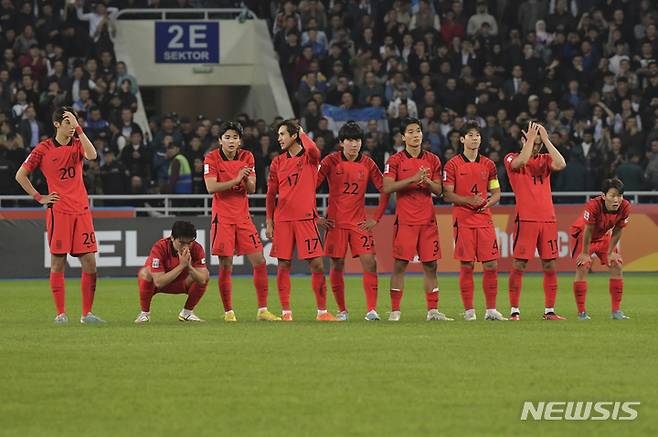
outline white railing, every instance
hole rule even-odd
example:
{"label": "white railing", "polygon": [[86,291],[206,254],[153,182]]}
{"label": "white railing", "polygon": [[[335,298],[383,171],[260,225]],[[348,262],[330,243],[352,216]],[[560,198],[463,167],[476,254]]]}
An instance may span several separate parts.
{"label": "white railing", "polygon": [[212,8],[208,9],[202,8],[197,9],[193,8],[183,8],[179,9],[173,8],[151,9],[146,8],[128,9],[122,9],[116,15],[116,19],[130,19],[177,20],[185,20],[189,19],[196,20],[207,20],[224,18],[228,17],[242,20],[247,19],[258,19],[255,13],[246,7],[242,8]]}

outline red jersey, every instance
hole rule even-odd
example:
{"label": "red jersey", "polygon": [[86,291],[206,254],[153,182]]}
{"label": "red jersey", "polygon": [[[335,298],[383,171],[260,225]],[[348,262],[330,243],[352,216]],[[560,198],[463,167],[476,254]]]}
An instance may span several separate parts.
{"label": "red jersey", "polygon": [[[397,193],[397,202],[396,207],[397,223],[408,225],[422,225],[435,223],[434,207],[431,193],[426,184],[413,184]],[[441,163],[439,158],[431,152],[423,151],[415,158],[411,155],[405,149],[393,155],[388,159],[383,176],[391,178],[397,181],[406,179],[414,175],[423,167],[429,169],[430,180],[441,180]]]}
{"label": "red jersey", "polygon": [[49,193],[57,192],[61,199],[52,205],[53,211],[77,214],[89,210],[88,196],[83,181],[83,169],[84,151],[81,141],[74,137],[67,145],[60,145],[53,137],[41,142],[35,147],[22,165],[30,173],[39,168],[45,177],[47,182]]}
{"label": "red jersey", "polygon": [[629,201],[624,198],[618,210],[614,211],[608,211],[605,206],[603,195],[589,200],[585,205],[584,213],[571,225],[570,234],[573,235],[583,231],[586,225],[593,225],[593,228],[591,241],[596,241],[601,239],[611,230],[617,226],[622,228],[628,225],[631,206]]}
{"label": "red jersey", "polygon": [[525,165],[515,170],[511,166],[512,161],[520,154],[511,152],[503,159],[511,187],[515,195],[516,204],[515,209],[517,220],[521,221],[544,222],[557,222],[552,197],[552,192],[550,182],[552,159],[549,154],[541,154],[536,157],[531,157]]}
{"label": "red jersey", "polygon": [[[165,273],[174,269],[179,263],[178,253],[174,248],[171,238],[167,237],[159,240],[153,245],[149,255],[145,263],[145,267],[149,267],[151,272],[160,272]],[[195,268],[206,268],[205,252],[200,243],[195,241],[190,245],[191,265]],[[184,271],[184,276],[187,276],[187,271]]]}
{"label": "red jersey", "polygon": [[[493,181],[497,187],[497,170],[495,164],[488,158],[478,154],[475,161],[471,161],[462,153],[451,158],[445,165],[443,181],[444,185],[454,186],[454,191],[457,195],[470,197],[479,193],[486,200],[490,185]],[[453,205],[452,214],[454,222],[460,226],[477,228],[491,226],[492,222],[492,213],[490,207],[479,213],[476,208],[465,205]]]}
{"label": "red jersey", "polygon": [[[250,221],[249,205],[244,183],[241,183],[228,190],[217,192],[213,194],[212,212],[213,221],[217,218],[218,222],[230,224],[240,224]],[[228,158],[224,153],[220,147],[206,155],[204,162],[204,179],[210,178],[219,182],[226,182],[235,178],[241,169],[248,167],[255,171],[253,154],[247,150],[238,149],[233,159]]]}
{"label": "red jersey", "polygon": [[270,166],[266,204],[267,218],[272,218],[276,221],[296,221],[313,219],[317,217],[316,204],[316,186],[318,171],[318,167],[320,163],[320,152],[314,142],[305,133],[301,133],[302,149],[298,154],[293,156],[287,151],[274,158]]}
{"label": "red jersey", "polygon": [[[381,171],[370,157],[359,154],[355,161],[350,161],[341,150],[326,156],[321,162],[317,186],[321,185],[326,178],[329,185],[329,202],[327,214],[327,218],[334,221],[336,227],[344,229],[356,229],[358,225],[366,220],[365,205],[365,197],[368,181],[371,181],[378,191],[383,192],[383,179]],[[380,220],[387,203],[385,199],[380,205],[375,215],[376,220]]]}

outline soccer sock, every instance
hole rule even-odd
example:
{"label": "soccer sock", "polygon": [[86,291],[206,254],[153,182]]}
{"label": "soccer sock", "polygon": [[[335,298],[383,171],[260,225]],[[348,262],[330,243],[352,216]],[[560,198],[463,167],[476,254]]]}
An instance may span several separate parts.
{"label": "soccer sock", "polygon": [[290,273],[289,269],[279,266],[277,272],[277,285],[280,302],[283,311],[290,311],[290,289],[291,291]]}
{"label": "soccer sock", "polygon": [[510,274],[509,279],[509,292],[510,306],[513,308],[518,308],[519,306],[520,296],[522,284],[523,275],[523,271],[513,268]]}
{"label": "soccer sock", "polygon": [[330,269],[330,278],[332,291],[334,295],[339,311],[347,311],[345,301],[345,295],[344,274],[342,270]]}
{"label": "soccer sock", "polygon": [[378,290],[378,278],[377,273],[373,272],[363,272],[363,285],[365,293],[368,311],[375,311],[377,302]]}
{"label": "soccer sock", "polygon": [[155,285],[152,281],[148,281],[142,278],[138,278],[138,284],[140,296],[140,304],[142,312],[150,312],[150,306],[152,298],[155,292]]}
{"label": "soccer sock", "polygon": [[554,308],[555,304],[557,290],[558,286],[557,277],[557,272],[554,270],[548,270],[544,272],[544,279],[543,283],[545,298],[545,308]]}
{"label": "soccer sock", "polygon": [[439,288],[435,288],[430,291],[425,292],[427,307],[428,311],[430,310],[434,310],[438,309],[439,295]]}
{"label": "soccer sock", "polygon": [[266,264],[261,264],[253,267],[253,280],[257,295],[258,308],[267,308],[268,286],[268,282],[267,269]]}
{"label": "soccer sock", "polygon": [[232,289],[231,274],[231,270],[225,269],[220,266],[218,283],[220,295],[223,305],[225,312],[232,311]]}
{"label": "soccer sock", "polygon": [[473,268],[469,266],[461,266],[459,279],[461,296],[464,307],[465,310],[469,310],[474,308],[473,303],[474,289]]}
{"label": "soccer sock", "polygon": [[183,308],[189,311],[192,311],[198,303],[204,294],[207,288],[208,283],[200,284],[194,280],[188,290],[188,297]]}
{"label": "soccer sock", "polygon": [[326,281],[325,277],[324,272],[312,272],[312,285],[313,291],[315,295],[317,305],[317,309],[321,311],[326,311]]}
{"label": "soccer sock", "polygon": [[611,302],[612,312],[619,311],[623,293],[623,279],[619,278],[610,278],[609,281],[609,290],[611,298]]}
{"label": "soccer sock", "polygon": [[486,309],[496,309],[496,302],[498,286],[497,275],[497,270],[483,270],[483,290],[485,295],[486,305]]}
{"label": "soccer sock", "polygon": [[92,310],[96,287],[96,273],[90,273],[82,272],[81,277],[82,306],[82,314],[85,315]]}
{"label": "soccer sock", "polygon": [[587,281],[582,280],[580,281],[573,281],[573,290],[575,299],[579,313],[586,311],[585,302],[586,304],[586,297],[588,285]]}
{"label": "soccer sock", "polygon": [[403,295],[403,289],[395,289],[391,288],[390,290],[391,308],[392,311],[400,311],[400,305]]}
{"label": "soccer sock", "polygon": [[54,300],[58,315],[64,313],[65,313],[65,289],[64,272],[50,272],[50,280],[51,292]]}

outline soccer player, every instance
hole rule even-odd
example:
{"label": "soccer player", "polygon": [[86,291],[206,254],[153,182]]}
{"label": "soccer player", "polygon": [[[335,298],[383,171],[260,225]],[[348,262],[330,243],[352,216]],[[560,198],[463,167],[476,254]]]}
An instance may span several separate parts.
{"label": "soccer player", "polygon": [[630,201],[623,199],[624,185],[619,178],[605,179],[602,188],[603,195],[587,202],[583,213],[570,228],[572,258],[576,258],[577,271],[573,287],[574,294],[578,309],[578,320],[590,320],[585,305],[587,290],[587,275],[592,262],[591,254],[597,255],[602,265],[607,265],[610,273],[609,286],[612,308],[611,318],[617,320],[629,319],[620,309],[623,291],[622,265],[623,261],[617,247],[621,237],[623,228],[628,224],[630,212]]}
{"label": "soccer player", "polygon": [[[55,130],[55,136],[39,143],[32,151],[16,174],[16,179],[26,193],[43,205],[47,205],[46,222],[51,259],[50,285],[57,312],[55,323],[60,324],[68,323],[68,317],[65,310],[65,283],[64,276],[67,254],[78,257],[82,267],[81,280],[82,302],[82,316],[80,320],[82,324],[92,324],[105,323],[102,319],[92,313],[92,309],[96,286],[96,263],[95,254],[97,248],[93,224],[86,191],[83,181],[83,159],[94,160],[97,156],[96,149],[82,129],[72,108],[62,107],[53,112],[52,119]],[[27,176],[39,167],[47,181],[49,194],[41,195],[33,186]]]}
{"label": "soccer player", "polygon": [[397,192],[396,217],[393,246],[394,267],[390,285],[391,309],[388,321],[400,321],[400,306],[404,285],[404,276],[408,263],[414,259],[416,254],[423,265],[424,275],[424,286],[428,311],[426,320],[452,320],[438,310],[439,292],[437,281],[437,262],[441,256],[440,243],[432,198],[432,194],[440,195],[442,191],[441,178],[441,162],[437,156],[421,148],[423,136],[421,122],[414,118],[404,118],[401,124],[401,131],[405,145],[405,149],[388,158],[383,176],[384,192],[388,194]]}
{"label": "soccer player", "polygon": [[321,153],[312,139],[307,136],[295,120],[289,119],[281,122],[277,129],[279,144],[283,153],[273,159],[270,168],[266,201],[266,236],[273,241],[270,254],[278,259],[277,285],[282,309],[282,320],[293,321],[290,303],[290,272],[293,249],[297,248],[297,257],[308,261],[312,275],[312,284],[317,306],[317,321],[337,321],[336,317],[326,310],[326,284],[322,259],[322,245],[316,222],[317,217],[316,204],[316,186]]}
{"label": "soccer player", "polygon": [[213,255],[219,256],[220,262],[218,283],[220,295],[225,310],[224,321],[238,321],[232,306],[232,291],[231,276],[234,254],[245,255],[253,267],[253,279],[258,301],[257,320],[271,321],[281,319],[267,310],[268,279],[265,259],[263,255],[263,246],[250,214],[247,193],[254,193],[256,189],[256,178],[253,153],[240,149],[243,127],[238,122],[225,122],[220,126],[219,135],[220,148],[210,152],[206,156],[204,166],[204,179],[208,193],[213,194],[211,241]]}
{"label": "soccer player", "polygon": [[[558,255],[556,217],[552,199],[550,180],[551,172],[560,171],[567,166],[564,158],[551,142],[544,127],[535,122],[530,122],[527,132],[523,132],[525,139],[520,153],[509,153],[505,158],[504,163],[512,189],[515,194],[515,219],[516,227],[513,248],[513,265],[509,280],[509,293],[511,308],[510,320],[520,320],[519,304],[523,273],[527,266],[528,260],[537,248],[542,264],[544,276],[543,284],[545,299],[544,320],[564,320],[564,318],[556,314],[554,308],[558,284],[557,282],[556,259]],[[540,153],[545,145],[548,153]]]}
{"label": "soccer player", "polygon": [[445,200],[454,204],[452,210],[455,245],[454,258],[460,261],[460,292],[465,311],[464,320],[476,320],[473,299],[474,291],[473,272],[475,260],[481,262],[483,267],[483,287],[486,303],[485,320],[507,320],[496,309],[497,285],[497,261],[499,254],[497,239],[490,208],[500,200],[500,187],[497,177],[497,170],[494,162],[480,154],[481,136],[478,122],[467,122],[462,129],[460,139],[464,148],[463,153],[455,156],[447,162],[444,169],[443,190]]}
{"label": "soccer player", "polygon": [[375,256],[375,244],[372,230],[382,217],[388,202],[388,195],[382,193],[377,211],[372,218],[365,216],[365,194],[369,180],[381,193],[383,189],[382,173],[371,158],[361,154],[363,131],[355,121],[349,121],[341,127],[338,137],[342,150],[332,153],[322,160],[317,184],[318,188],[326,178],[329,186],[329,203],[326,218],[317,221],[327,229],[325,237],[325,255],[331,257],[331,266],[330,277],[332,290],[339,308],[337,319],[343,321],[349,319],[345,301],[344,268],[346,252],[349,245],[352,256],[359,258],[363,268],[363,283],[368,311],[364,318],[369,321],[380,320],[376,307],[378,288],[377,266]]}
{"label": "soccer player", "polygon": [[205,253],[202,245],[195,241],[196,237],[196,229],[192,223],[185,221],[177,221],[173,224],[170,237],[160,239],[153,245],[145,264],[139,271],[138,278],[141,311],[134,323],[144,323],[150,321],[150,306],[153,295],[157,293],[178,294],[187,294],[188,298],[178,316],[178,320],[185,322],[204,322],[193,311],[195,307],[205,292],[208,284],[209,274],[206,264]]}

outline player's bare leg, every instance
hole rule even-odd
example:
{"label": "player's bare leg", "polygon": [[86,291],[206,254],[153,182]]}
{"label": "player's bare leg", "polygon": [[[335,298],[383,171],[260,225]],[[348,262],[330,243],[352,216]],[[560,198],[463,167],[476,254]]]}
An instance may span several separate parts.
{"label": "player's bare leg", "polygon": [[277,285],[280,302],[282,309],[282,321],[293,321],[290,304],[290,295],[291,285],[290,278],[291,260],[278,258],[277,277]]}
{"label": "player's bare leg", "polygon": [[95,253],[86,253],[79,257],[82,269],[81,278],[82,306],[82,310],[81,323],[86,324],[95,324],[106,323],[101,318],[93,314],[92,310],[96,286],[96,262]]}
{"label": "player's bare leg", "polygon": [[528,259],[514,259],[512,269],[510,273],[508,286],[510,303],[511,308],[509,320],[520,320],[520,297],[522,286],[523,273],[527,267]]}
{"label": "player's bare leg", "polygon": [[312,287],[316,299],[317,309],[317,313],[316,320],[321,321],[337,321],[336,317],[327,311],[326,302],[326,279],[324,273],[324,269],[322,257],[316,257],[308,260],[312,276]]}
{"label": "player's bare leg", "polygon": [[247,254],[246,256],[252,266],[254,286],[257,294],[258,305],[257,320],[262,321],[279,321],[281,318],[269,312],[267,307],[268,287],[268,279],[266,262],[262,252],[263,251]]}
{"label": "player's bare leg", "polygon": [[622,266],[621,262],[612,261],[609,266],[610,279],[609,280],[609,290],[611,298],[611,303],[612,309],[611,318],[614,320],[622,320],[629,319],[629,317],[625,316],[623,312],[620,308],[623,292],[623,279]]}
{"label": "player's bare leg", "polygon": [[51,262],[50,281],[51,291],[57,312],[57,316],[54,320],[56,324],[64,324],[68,323],[68,318],[65,309],[65,282],[64,275],[66,264],[66,255],[51,254]]}
{"label": "player's bare leg", "polygon": [[335,317],[340,321],[348,321],[348,312],[346,307],[345,298],[344,271],[345,262],[344,258],[330,258],[330,275],[331,288],[338,308],[338,312]]}
{"label": "player's bare leg", "polygon": [[390,288],[391,310],[388,321],[399,321],[401,316],[400,309],[400,305],[404,290],[404,275],[409,262],[408,260],[394,259],[393,272],[390,281]]}
{"label": "player's bare leg", "polygon": [[565,320],[565,318],[556,314],[554,309],[558,285],[557,279],[556,260],[554,259],[542,259],[542,266],[544,274],[544,278],[543,285],[545,297],[545,309],[543,319],[548,320]]}
{"label": "player's bare leg", "polygon": [[482,262],[483,270],[483,287],[486,303],[486,307],[485,320],[506,320],[496,308],[496,301],[498,288],[497,275],[497,269],[498,265],[496,260],[491,260],[489,261]]}
{"label": "player's bare leg", "polygon": [[439,295],[437,273],[438,261],[423,262],[423,264],[425,293],[428,311],[426,319],[429,321],[434,320],[443,320],[450,321],[453,319],[438,311]]}
{"label": "player's bare leg", "polygon": [[179,321],[192,322],[203,322],[204,320],[200,319],[193,311],[207,289],[208,284],[208,280],[196,280],[190,275],[185,279],[184,284],[185,290],[188,296],[183,308],[178,317]]}
{"label": "player's bare leg", "polygon": [[367,307],[368,311],[365,317],[366,320],[371,321],[381,320],[380,319],[376,309],[378,289],[377,263],[374,254],[368,253],[359,256],[363,271],[363,285],[366,298]]}
{"label": "player's bare leg", "polygon": [[586,310],[587,279],[590,266],[589,262],[585,264],[579,265],[578,264],[573,285],[573,291],[578,310],[578,320],[589,320],[591,319]]}
{"label": "player's bare leg", "polygon": [[148,267],[142,267],[138,273],[138,283],[140,299],[140,304],[141,310],[134,322],[138,324],[150,322],[150,305],[156,288],[153,282],[153,278]]}
{"label": "player's bare leg", "polygon": [[227,322],[235,322],[237,319],[232,307],[232,283],[231,278],[233,263],[233,256],[222,256],[218,258],[220,262],[218,278],[218,284],[220,296],[225,311],[224,320]]}

